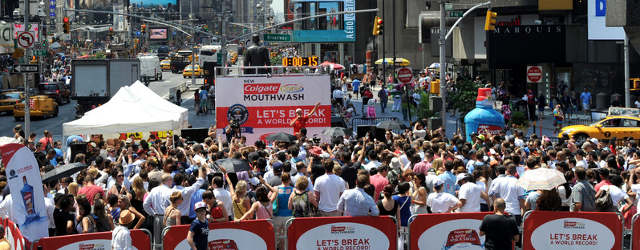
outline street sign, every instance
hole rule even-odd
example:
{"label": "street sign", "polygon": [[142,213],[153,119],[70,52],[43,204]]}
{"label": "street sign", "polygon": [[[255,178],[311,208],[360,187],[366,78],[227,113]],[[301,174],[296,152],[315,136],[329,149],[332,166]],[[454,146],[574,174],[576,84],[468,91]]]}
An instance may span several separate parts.
{"label": "street sign", "polygon": [[458,10],[454,10],[456,11],[449,11],[448,13],[449,17],[462,17],[464,13],[465,12]]}
{"label": "street sign", "polygon": [[11,49],[14,45],[14,40],[12,34],[12,25],[8,23],[0,23],[0,47],[11,47]]}
{"label": "street sign", "polygon": [[264,34],[264,36],[263,40],[266,42],[287,42],[291,41],[291,36],[288,34]]}
{"label": "street sign", "polygon": [[398,80],[403,83],[408,83],[412,80],[413,76],[412,71],[410,68],[404,67],[397,70],[399,71],[397,72],[398,76]]}
{"label": "street sign", "polygon": [[450,11],[453,10],[453,3],[445,3],[445,9],[446,11]]}
{"label": "street sign", "polygon": [[23,32],[18,35],[17,42],[19,46],[25,48],[31,48],[34,42],[34,38],[32,34],[28,32]]}
{"label": "street sign", "polygon": [[542,75],[543,77],[542,71],[542,67],[540,66],[527,66],[527,83],[540,83],[542,80]]}
{"label": "street sign", "polygon": [[35,39],[35,41],[39,41],[40,40],[39,35],[39,27],[37,23],[31,23],[27,25],[29,26],[27,30],[25,30],[25,27],[23,23],[14,23],[13,26],[13,33],[14,39],[17,39],[18,35],[26,31],[29,31]]}
{"label": "street sign", "polygon": [[33,73],[38,72],[38,65],[32,64],[20,64],[22,65],[17,65],[14,67],[14,71],[16,72],[25,73]]}

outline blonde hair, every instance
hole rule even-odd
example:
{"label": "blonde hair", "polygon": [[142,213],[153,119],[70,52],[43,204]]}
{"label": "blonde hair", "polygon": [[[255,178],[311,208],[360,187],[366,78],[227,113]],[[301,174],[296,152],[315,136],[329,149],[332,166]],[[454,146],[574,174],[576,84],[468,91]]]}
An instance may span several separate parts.
{"label": "blonde hair", "polygon": [[306,176],[301,176],[303,177],[298,178],[295,184],[296,189],[303,191],[308,187],[308,180]]}
{"label": "blonde hair", "polygon": [[432,163],[432,168],[434,168],[437,172],[439,168],[444,166],[442,158],[436,158],[438,159],[434,159]]}
{"label": "blonde hair", "polygon": [[242,180],[241,180],[237,182],[235,189],[235,191],[237,198],[241,198],[245,196],[247,192],[247,185],[246,181]]}
{"label": "blonde hair", "polygon": [[136,197],[143,197],[145,193],[146,195],[146,191],[144,188],[144,183],[143,179],[139,176],[138,176],[134,178],[132,182],[132,188],[135,193]]}
{"label": "blonde hair", "polygon": [[70,183],[67,187],[68,193],[73,195],[74,197],[77,196],[78,190],[78,184],[75,182]]}
{"label": "blonde hair", "polygon": [[182,199],[182,193],[179,191],[175,191],[171,194],[170,199],[170,201],[173,206],[174,203],[175,205],[178,200]]}

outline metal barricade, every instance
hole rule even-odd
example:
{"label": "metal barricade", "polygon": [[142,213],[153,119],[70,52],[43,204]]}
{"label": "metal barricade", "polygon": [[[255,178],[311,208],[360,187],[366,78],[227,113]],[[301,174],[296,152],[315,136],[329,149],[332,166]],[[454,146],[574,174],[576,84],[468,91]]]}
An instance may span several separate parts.
{"label": "metal barricade", "polygon": [[639,217],[637,216],[640,214],[635,214],[632,218],[631,228],[630,230],[626,230],[622,231],[626,233],[623,234],[623,240],[625,234],[631,235],[630,245],[629,249],[632,250],[634,249],[634,236],[636,233],[634,229],[634,224],[635,226],[636,221]]}
{"label": "metal barricade", "polygon": [[153,218],[153,230],[152,249],[157,250],[161,250],[163,249],[162,244],[163,230],[166,228],[163,228],[163,215],[154,215]]}

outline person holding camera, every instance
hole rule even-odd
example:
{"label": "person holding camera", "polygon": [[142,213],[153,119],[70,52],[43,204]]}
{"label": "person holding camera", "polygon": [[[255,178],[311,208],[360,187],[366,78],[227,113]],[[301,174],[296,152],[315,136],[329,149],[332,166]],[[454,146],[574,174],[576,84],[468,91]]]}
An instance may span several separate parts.
{"label": "person holding camera", "polygon": [[318,102],[314,107],[309,114],[305,115],[304,114],[303,110],[301,108],[297,108],[296,111],[296,117],[290,122],[290,126],[292,126],[294,131],[294,135],[298,136],[302,128],[306,128],[306,123],[310,116],[314,114],[317,110],[320,104],[320,102]]}

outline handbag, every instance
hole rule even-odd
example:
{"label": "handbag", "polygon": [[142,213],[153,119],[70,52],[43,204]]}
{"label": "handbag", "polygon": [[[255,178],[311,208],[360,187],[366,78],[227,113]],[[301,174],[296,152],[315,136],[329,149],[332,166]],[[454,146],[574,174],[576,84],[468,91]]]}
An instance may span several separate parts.
{"label": "handbag", "polygon": [[612,210],[613,208],[613,202],[611,198],[610,193],[608,189],[603,189],[601,193],[596,197],[595,204],[597,210],[601,212],[607,212]]}

